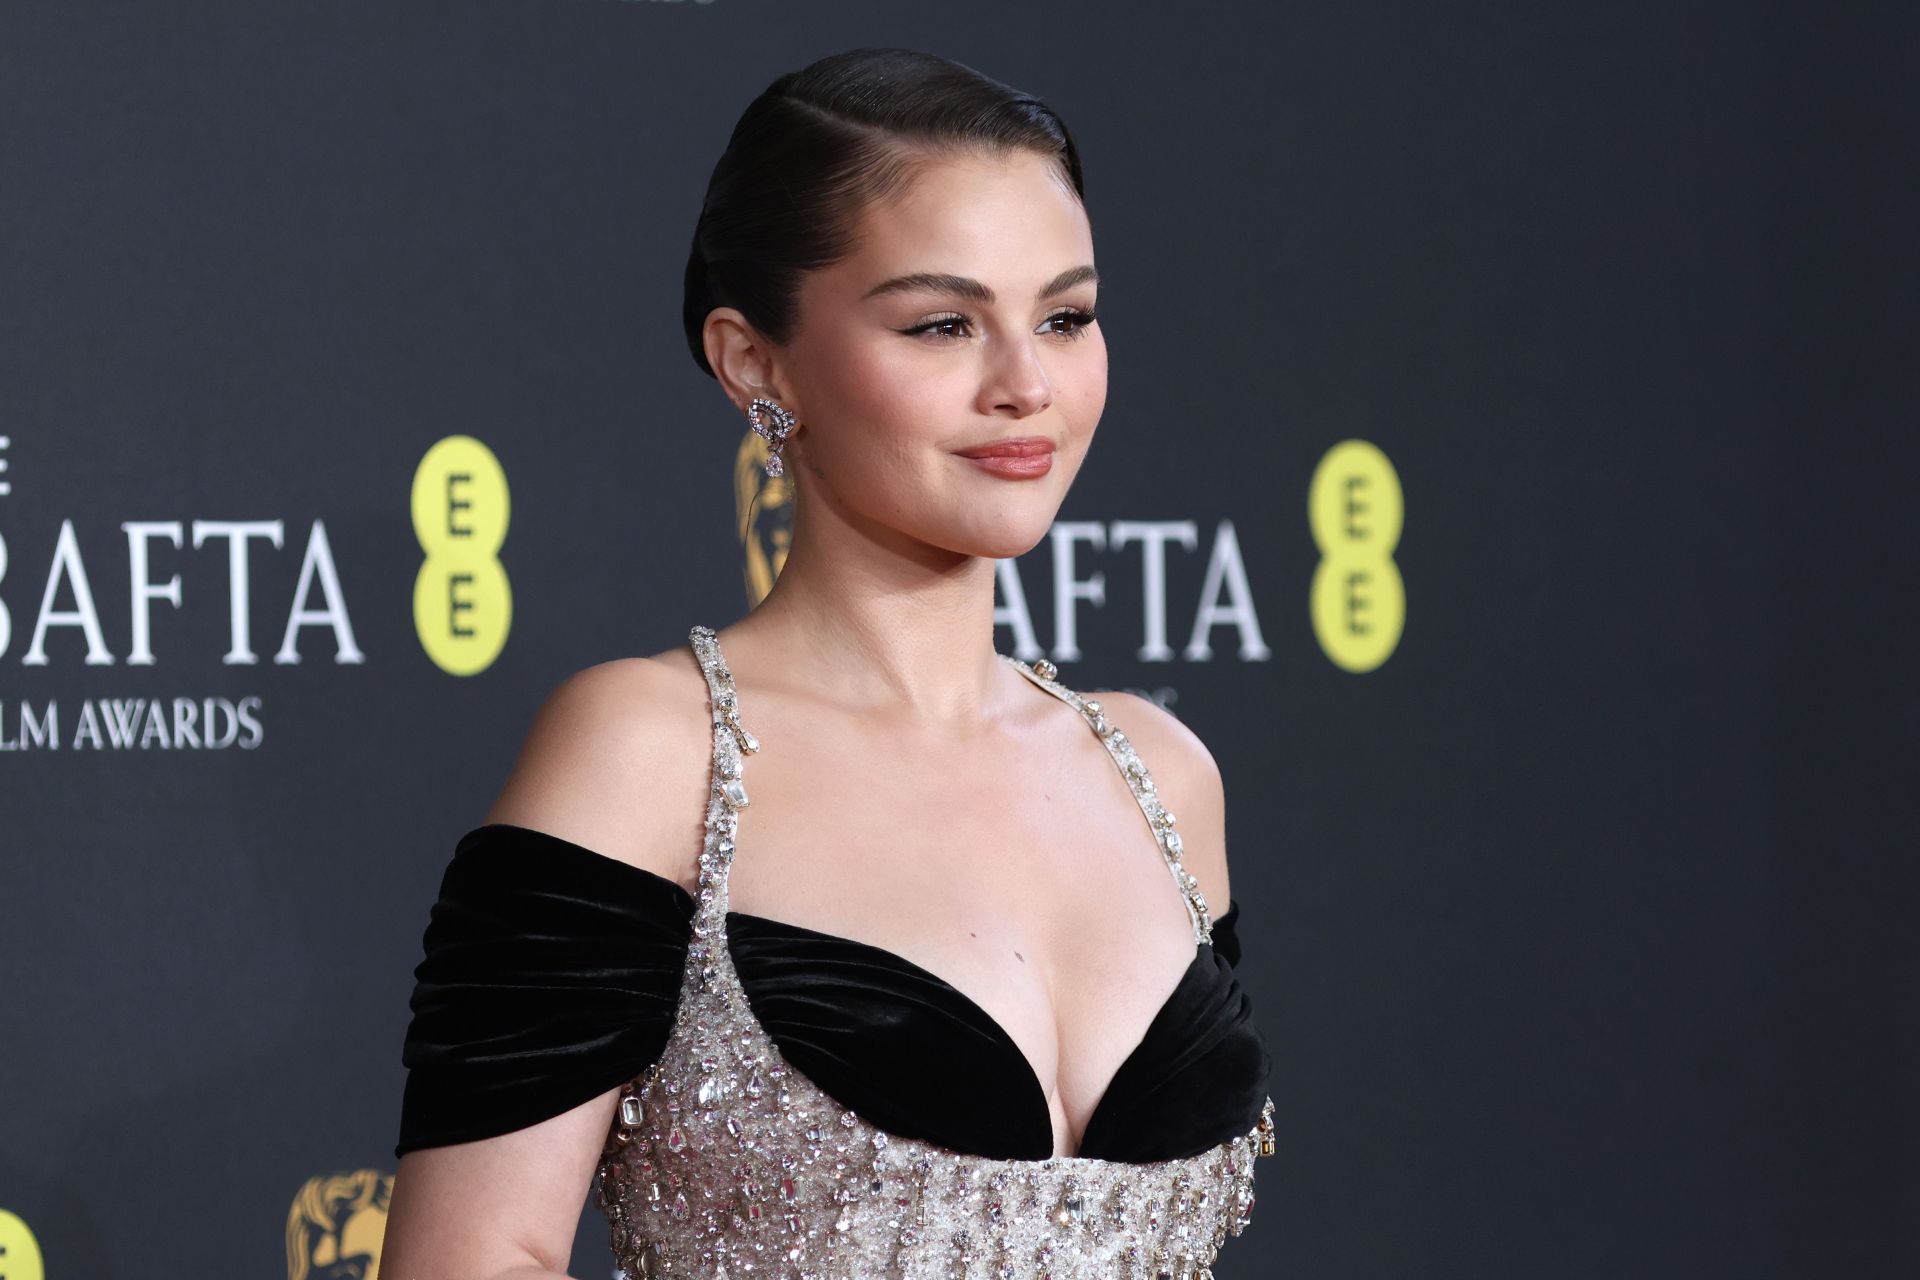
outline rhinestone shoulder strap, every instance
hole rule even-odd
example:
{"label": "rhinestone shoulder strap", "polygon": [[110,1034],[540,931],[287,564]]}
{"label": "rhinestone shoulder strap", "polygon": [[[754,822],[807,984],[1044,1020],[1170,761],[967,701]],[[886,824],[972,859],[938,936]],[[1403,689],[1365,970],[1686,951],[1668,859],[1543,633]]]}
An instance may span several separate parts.
{"label": "rhinestone shoulder strap", "polygon": [[1195,942],[1211,944],[1212,919],[1197,879],[1182,865],[1183,847],[1180,835],[1174,829],[1176,816],[1161,804],[1151,774],[1124,732],[1110,722],[1100,703],[1058,682],[1056,666],[1043,658],[1031,664],[1002,653],[1001,657],[1033,682],[1075,708],[1107,749],[1148,821],[1162,856],[1183,898],[1193,925]]}
{"label": "rhinestone shoulder strap", "polygon": [[709,799],[705,823],[705,837],[699,860],[697,904],[693,924],[696,937],[724,940],[724,927],[728,904],[728,872],[734,854],[739,812],[750,802],[743,781],[743,755],[758,752],[759,743],[741,722],[732,674],[718,645],[715,630],[702,625],[693,626],[688,640],[707,681],[713,733]]}

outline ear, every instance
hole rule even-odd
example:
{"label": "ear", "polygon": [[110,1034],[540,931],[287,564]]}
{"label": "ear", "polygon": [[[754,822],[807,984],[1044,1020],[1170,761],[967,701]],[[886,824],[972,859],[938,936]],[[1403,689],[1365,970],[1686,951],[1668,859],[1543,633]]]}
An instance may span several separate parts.
{"label": "ear", "polygon": [[735,307],[719,307],[710,312],[703,328],[703,346],[708,362],[726,394],[743,416],[753,399],[763,396],[775,400],[802,418],[800,408],[788,395],[781,376],[779,353]]}

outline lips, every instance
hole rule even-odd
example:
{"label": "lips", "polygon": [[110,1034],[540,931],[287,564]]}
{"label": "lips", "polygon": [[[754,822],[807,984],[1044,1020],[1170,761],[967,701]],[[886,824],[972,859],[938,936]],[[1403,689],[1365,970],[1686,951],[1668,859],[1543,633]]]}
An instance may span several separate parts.
{"label": "lips", "polygon": [[957,451],[961,456],[976,458],[999,457],[1031,457],[1051,452],[1055,445],[1046,437],[1020,437],[997,441]]}

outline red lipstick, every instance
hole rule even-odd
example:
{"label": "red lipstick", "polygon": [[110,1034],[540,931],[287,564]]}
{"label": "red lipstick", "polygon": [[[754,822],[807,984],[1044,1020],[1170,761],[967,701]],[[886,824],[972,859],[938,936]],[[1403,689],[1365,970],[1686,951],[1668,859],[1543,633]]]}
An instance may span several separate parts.
{"label": "red lipstick", "polygon": [[959,455],[973,462],[984,471],[1007,478],[1031,478],[1046,474],[1051,468],[1054,449],[1053,442],[1045,437],[1030,436],[1003,439],[957,451]]}

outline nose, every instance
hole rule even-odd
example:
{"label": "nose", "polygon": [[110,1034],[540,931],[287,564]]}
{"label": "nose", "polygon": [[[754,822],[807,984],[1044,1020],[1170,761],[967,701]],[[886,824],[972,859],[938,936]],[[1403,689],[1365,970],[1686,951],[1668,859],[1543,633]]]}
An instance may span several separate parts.
{"label": "nose", "polygon": [[1011,409],[1016,417],[1024,418],[1043,411],[1053,404],[1053,388],[1036,344],[1030,339],[1014,339],[1000,343],[987,380],[983,387],[984,410],[992,414]]}

